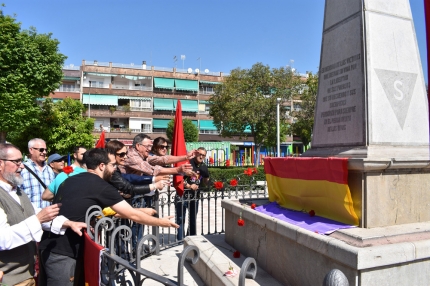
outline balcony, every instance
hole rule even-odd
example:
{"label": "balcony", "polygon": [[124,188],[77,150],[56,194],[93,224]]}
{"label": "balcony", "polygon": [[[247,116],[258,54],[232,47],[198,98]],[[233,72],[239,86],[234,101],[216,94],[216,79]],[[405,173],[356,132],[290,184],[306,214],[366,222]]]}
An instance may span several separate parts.
{"label": "balcony", "polygon": [[78,87],[72,87],[60,86],[59,88],[54,91],[57,92],[80,92],[80,88]]}
{"label": "balcony", "polygon": [[216,130],[199,130],[199,134],[208,134],[219,135],[219,132]]}
{"label": "balcony", "polygon": [[153,90],[152,87],[144,86],[133,86],[117,84],[113,84],[112,87],[112,89],[132,90],[143,91],[151,91]]}

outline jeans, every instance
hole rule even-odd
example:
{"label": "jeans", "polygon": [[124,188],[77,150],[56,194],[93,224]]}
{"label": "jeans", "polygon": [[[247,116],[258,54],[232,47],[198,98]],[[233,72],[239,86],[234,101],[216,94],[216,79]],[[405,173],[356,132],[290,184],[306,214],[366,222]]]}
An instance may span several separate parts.
{"label": "jeans", "polygon": [[184,224],[185,226],[187,209],[189,209],[189,222],[187,231],[186,236],[191,235],[196,235],[197,233],[196,228],[196,224],[198,209],[199,200],[198,202],[199,194],[193,191],[186,190],[182,197],[176,196],[175,199],[176,218],[176,222],[179,226],[177,236],[177,240],[183,240],[185,233]]}

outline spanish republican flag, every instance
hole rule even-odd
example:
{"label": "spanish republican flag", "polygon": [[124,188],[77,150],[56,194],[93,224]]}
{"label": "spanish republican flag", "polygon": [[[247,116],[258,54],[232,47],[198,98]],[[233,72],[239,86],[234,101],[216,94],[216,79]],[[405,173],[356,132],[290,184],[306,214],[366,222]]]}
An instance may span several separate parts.
{"label": "spanish republican flag", "polygon": [[348,159],[344,158],[265,158],[264,165],[269,194],[269,200],[272,202],[276,201],[280,206],[299,211],[303,210],[307,211],[314,210],[316,215],[351,225],[358,225],[358,217],[354,210],[353,203],[348,183],[348,168],[347,170]]}

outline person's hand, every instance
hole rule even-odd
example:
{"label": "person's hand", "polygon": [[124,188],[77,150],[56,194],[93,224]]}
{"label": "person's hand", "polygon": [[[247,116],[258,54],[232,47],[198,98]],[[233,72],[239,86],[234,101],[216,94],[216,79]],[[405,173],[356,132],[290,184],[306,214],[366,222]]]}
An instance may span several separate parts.
{"label": "person's hand", "polygon": [[187,153],[187,158],[190,159],[191,159],[199,155],[199,154],[198,150],[196,150],[194,149]]}
{"label": "person's hand", "polygon": [[156,189],[160,190],[164,188],[164,186],[168,185],[169,183],[169,181],[163,180],[156,182],[154,185]]}
{"label": "person's hand", "polygon": [[140,208],[137,210],[139,210],[151,216],[155,215],[158,212],[154,209],[150,208]]}
{"label": "person's hand", "polygon": [[57,203],[59,204],[55,204],[42,209],[36,216],[40,222],[41,223],[47,222],[52,220],[56,217],[58,216],[61,205],[61,203]]}
{"label": "person's hand", "polygon": [[192,165],[187,163],[188,164],[182,164],[181,166],[177,167],[177,172],[179,173],[183,173],[187,174],[187,172],[191,171],[191,173],[193,168]]}
{"label": "person's hand", "polygon": [[190,187],[191,190],[196,191],[198,190],[199,186],[196,184],[191,184]]}
{"label": "person's hand", "polygon": [[82,229],[87,228],[87,224],[83,222],[77,222],[68,220],[62,225],[71,229],[80,236],[82,236]]}
{"label": "person's hand", "polygon": [[160,176],[156,176],[154,182],[157,182],[163,180],[167,180],[167,182],[170,178],[170,176],[168,175],[158,175]]}
{"label": "person's hand", "polygon": [[199,177],[199,175],[193,171],[191,170],[186,170],[188,171],[184,172],[185,176],[192,177]]}
{"label": "person's hand", "polygon": [[174,218],[173,214],[172,216],[168,216],[166,217],[160,218],[160,226],[165,227],[169,227],[180,228],[178,227],[180,226],[175,223],[169,220],[172,218]]}

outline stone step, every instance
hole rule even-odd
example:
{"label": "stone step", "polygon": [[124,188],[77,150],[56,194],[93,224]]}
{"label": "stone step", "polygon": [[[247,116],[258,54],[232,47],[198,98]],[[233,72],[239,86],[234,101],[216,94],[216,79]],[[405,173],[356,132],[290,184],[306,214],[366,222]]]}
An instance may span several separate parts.
{"label": "stone step", "polygon": [[[191,265],[206,285],[216,286],[217,285],[239,285],[239,275],[241,266],[246,258],[242,255],[238,258],[233,258],[233,253],[235,250],[225,242],[224,234],[220,234],[218,235],[194,236],[189,236],[184,239],[184,248],[189,245],[196,246],[200,252],[200,259],[195,265]],[[250,279],[246,279],[246,285],[269,285],[273,286],[282,285],[257,265],[257,274],[254,280]],[[228,277],[224,275],[229,268],[230,265],[236,270],[237,274],[235,277]]]}

